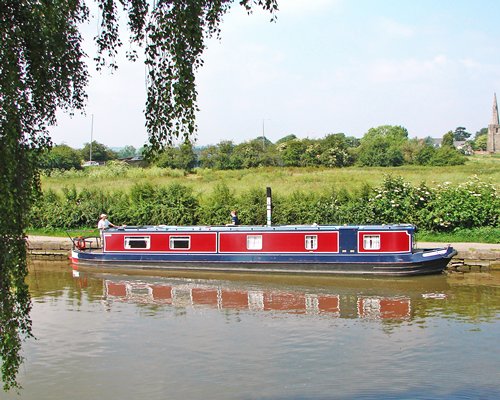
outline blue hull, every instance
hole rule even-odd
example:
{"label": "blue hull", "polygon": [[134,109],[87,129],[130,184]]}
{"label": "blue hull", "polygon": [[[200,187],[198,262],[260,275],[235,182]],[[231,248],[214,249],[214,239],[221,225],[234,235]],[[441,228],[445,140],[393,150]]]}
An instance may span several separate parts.
{"label": "blue hull", "polygon": [[202,271],[250,272],[317,274],[354,274],[404,276],[441,273],[447,265],[456,252],[452,247],[438,249],[423,250],[405,254],[326,254],[322,255],[314,254],[246,254],[242,253],[232,254],[168,254],[144,252],[130,253],[109,253],[73,250],[71,259],[78,265],[129,267],[135,269],[197,270]]}

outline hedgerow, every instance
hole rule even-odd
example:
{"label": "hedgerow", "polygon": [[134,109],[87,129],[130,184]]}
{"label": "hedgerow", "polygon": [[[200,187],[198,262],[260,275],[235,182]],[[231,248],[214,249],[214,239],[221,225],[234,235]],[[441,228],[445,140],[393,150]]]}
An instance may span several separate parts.
{"label": "hedgerow", "polygon": [[[482,227],[500,227],[500,200],[496,186],[474,177],[461,184],[444,184],[433,187],[422,184],[414,186],[399,177],[386,176],[380,186],[374,188],[367,186],[354,193],[332,190],[327,193],[295,191],[289,194],[273,193],[273,224],[374,224],[411,223],[429,231],[442,232]],[[103,190],[66,188],[59,194],[49,190],[42,194],[32,209],[30,219],[32,228],[49,228],[70,229],[96,226],[100,213],[107,213],[114,224],[140,225],[169,225],[222,225],[230,222],[229,214],[231,209],[237,209],[241,223],[262,225],[266,224],[266,190],[251,188],[238,194],[234,193],[223,183],[219,184],[212,193],[195,195],[190,187],[175,183],[167,186],[144,184],[135,185],[128,192],[122,191],[107,192]]]}

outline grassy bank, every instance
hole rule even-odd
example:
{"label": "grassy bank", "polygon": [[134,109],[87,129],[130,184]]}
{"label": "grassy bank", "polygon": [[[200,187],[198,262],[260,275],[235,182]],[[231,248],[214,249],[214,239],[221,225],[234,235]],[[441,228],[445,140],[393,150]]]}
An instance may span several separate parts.
{"label": "grassy bank", "polygon": [[500,243],[500,228],[485,227],[483,228],[465,229],[454,231],[455,232],[440,233],[424,231],[417,231],[416,240],[420,242],[430,242],[453,243],[491,243],[496,244]]}
{"label": "grassy bank", "polygon": [[181,171],[154,167],[145,169],[115,165],[93,168],[82,171],[70,171],[42,177],[42,188],[46,190],[50,189],[59,192],[65,187],[74,187],[79,190],[84,189],[103,189],[107,191],[128,190],[135,184],[147,182],[156,185],[166,185],[177,183],[191,187],[196,195],[211,193],[216,184],[222,182],[237,193],[252,188],[262,189],[270,185],[276,193],[287,194],[297,190],[313,192],[323,192],[332,189],[344,189],[350,192],[356,191],[365,185],[376,186],[380,185],[387,174],[398,176],[415,185],[424,182],[431,187],[446,182],[457,184],[468,180],[471,176],[476,175],[482,180],[500,186],[500,156],[475,156],[468,158],[466,165],[441,167],[410,166],[394,167],[354,167],[333,169],[319,168],[286,168],[282,167],[224,171],[198,169],[189,175]]}

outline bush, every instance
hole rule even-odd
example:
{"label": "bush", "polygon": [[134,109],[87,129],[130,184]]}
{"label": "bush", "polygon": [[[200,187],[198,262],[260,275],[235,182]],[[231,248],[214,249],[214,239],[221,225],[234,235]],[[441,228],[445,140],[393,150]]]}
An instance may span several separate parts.
{"label": "bush", "polygon": [[437,149],[429,160],[427,165],[435,166],[458,165],[463,165],[466,161],[466,157],[454,148],[446,146],[444,146]]}
{"label": "bush", "polygon": [[422,225],[429,229],[437,231],[448,231],[459,228],[470,228],[488,226],[495,227],[499,225],[500,219],[499,215],[500,205],[500,200],[495,186],[481,181],[476,177],[465,183],[458,185],[443,184],[437,187],[435,198],[429,202],[427,209],[427,218],[422,220]]}
{"label": "bush", "polygon": [[130,197],[129,218],[134,225],[193,225],[197,223],[197,210],[199,205],[190,188],[175,183],[166,187],[147,184],[136,185],[132,188]]}
{"label": "bush", "polygon": [[222,225],[230,222],[230,211],[236,208],[236,200],[234,194],[231,192],[226,184],[222,183],[215,186],[213,193],[200,201],[200,206],[198,212],[199,223],[209,225]]}
{"label": "bush", "polygon": [[369,207],[373,216],[372,222],[381,224],[398,223],[408,223],[419,224],[421,216],[427,205],[434,196],[431,189],[427,188],[425,184],[415,187],[408,183],[403,181],[402,177],[396,177],[386,176],[381,187],[374,190],[374,196],[369,198]]}
{"label": "bush", "polygon": [[[432,188],[422,184],[413,186],[399,177],[386,176],[381,186],[374,189],[366,185],[358,192],[350,194],[345,191],[325,193],[306,193],[298,190],[289,195],[275,194],[273,208],[273,224],[372,224],[411,223],[429,231],[444,232],[481,227],[499,227],[500,200],[495,185],[474,178],[460,185],[445,184]],[[266,195],[264,189],[251,189],[237,196],[223,183],[217,186],[211,194],[200,199],[195,197],[191,188],[175,183],[168,186],[154,186],[147,183],[134,186],[129,193],[119,191],[110,193],[99,190],[83,190],[79,192],[74,188],[65,188],[60,196],[52,191],[44,192],[33,206],[30,216],[32,228],[70,229],[96,226],[100,212],[106,212],[114,224],[141,225],[193,225],[197,224],[218,225],[230,222],[229,213],[231,209],[238,209],[241,223],[251,225],[266,225]]]}

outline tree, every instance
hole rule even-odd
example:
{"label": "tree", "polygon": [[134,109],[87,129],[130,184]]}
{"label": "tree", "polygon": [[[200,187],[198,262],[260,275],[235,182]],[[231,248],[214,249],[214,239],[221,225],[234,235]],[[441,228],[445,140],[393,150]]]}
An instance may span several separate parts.
{"label": "tree", "polygon": [[479,136],[486,135],[488,134],[488,129],[489,128],[485,127],[483,128],[482,128],[478,131],[476,132],[474,136],[476,140]]}
{"label": "tree", "polygon": [[172,147],[164,149],[158,159],[156,163],[159,167],[165,168],[180,169],[186,171],[191,171],[195,167],[197,162],[197,158],[193,150],[192,143],[188,141],[177,147]]}
{"label": "tree", "polygon": [[41,169],[50,170],[55,169],[68,170],[73,168],[77,169],[81,168],[82,159],[79,151],[74,149],[67,145],[61,144],[63,145],[57,145],[52,148],[47,150],[43,152],[40,158],[40,163],[39,165]]}
{"label": "tree", "polygon": [[465,127],[457,127],[454,132],[453,134],[455,142],[456,141],[466,141],[471,135],[471,134],[467,132]]}
{"label": "tree", "polygon": [[215,169],[216,162],[216,158],[218,153],[218,146],[214,145],[209,145],[209,146],[202,148],[199,155],[199,163],[201,168],[204,168]]}
{"label": "tree", "polygon": [[88,16],[87,8],[80,2],[55,1],[45,2],[22,0],[16,1],[0,0],[0,161],[0,245],[0,346],[1,372],[4,390],[17,386],[16,375],[23,358],[20,353],[22,338],[31,335],[31,321],[29,315],[31,304],[28,289],[25,280],[27,274],[25,233],[26,219],[38,187],[38,157],[50,144],[47,126],[56,123],[56,109],[82,109],[86,97],[84,89],[89,75],[83,62],[84,55],[81,49],[81,37],[76,27]]}
{"label": "tree", "polygon": [[319,158],[321,165],[329,167],[345,167],[353,164],[354,159],[348,150],[349,145],[345,134],[341,133],[329,134],[323,139],[319,141],[320,148],[321,153]]}
{"label": "tree", "polygon": [[293,167],[297,167],[302,165],[302,158],[305,153],[307,146],[306,141],[302,140],[294,139],[292,140],[284,141],[277,145],[277,151],[281,158],[282,162],[284,166]]}
{"label": "tree", "polygon": [[[25,237],[26,218],[38,186],[38,156],[50,143],[47,127],[56,124],[56,110],[82,110],[86,99],[85,88],[88,82],[88,75],[79,27],[90,16],[84,0],[65,1],[0,0],[0,161],[0,313],[0,357],[2,361],[1,372],[5,390],[17,386],[16,375],[22,360],[20,352],[22,338],[31,334],[29,313],[31,305],[25,278],[27,273]],[[130,41],[144,47],[148,72],[147,82],[146,123],[149,134],[148,154],[154,153],[178,137],[191,138],[196,129],[195,119],[197,95],[195,83],[195,71],[204,63],[201,58],[207,37],[220,34],[219,23],[235,0],[169,0],[153,2],[151,8],[149,0],[97,0],[101,13],[101,29],[97,38],[98,54],[96,58],[98,66],[116,68],[114,58],[121,43],[118,31],[117,7],[122,5],[128,16],[128,24],[131,34]],[[240,0],[240,4],[250,13],[254,5],[270,11],[273,19],[277,8],[277,0]],[[136,59],[136,51],[128,52],[129,59]]]}
{"label": "tree", "polygon": [[487,149],[488,128],[483,128],[481,129],[475,133],[474,139],[472,143],[472,148],[475,150],[484,151],[488,150]]}
{"label": "tree", "polygon": [[276,143],[277,145],[283,143],[288,142],[292,140],[296,140],[297,139],[296,135],[292,134],[290,134],[288,135],[283,137],[276,141]]}
{"label": "tree", "polygon": [[481,135],[477,137],[476,138],[472,144],[474,150],[485,151],[487,150],[487,139],[488,141],[487,135]]}
{"label": "tree", "polygon": [[442,139],[441,146],[444,147],[454,147],[454,133],[451,131],[449,131],[445,134],[444,134]]}
{"label": "tree", "polygon": [[222,141],[217,145],[211,145],[201,150],[199,158],[200,166],[204,168],[210,168],[220,170],[224,170],[237,169],[241,167],[241,163],[235,158],[233,154],[235,146],[232,141]]}
{"label": "tree", "polygon": [[442,146],[435,151],[428,163],[428,165],[438,166],[455,165],[460,165],[464,164],[466,160],[465,156],[455,149],[455,148],[447,146]]}
{"label": "tree", "polygon": [[251,141],[238,144],[234,149],[234,158],[241,161],[241,167],[246,168],[252,168],[262,166],[263,154],[265,150],[263,146],[261,141],[255,140]]}
{"label": "tree", "polygon": [[[118,157],[116,153],[105,145],[100,143],[96,141],[92,141],[92,161],[99,161],[103,162],[115,159]],[[90,143],[86,143],[81,151],[82,158],[87,161],[90,160]]]}
{"label": "tree", "polygon": [[133,157],[137,154],[137,150],[134,146],[128,145],[124,147],[117,152],[117,157],[120,158],[128,158]]}
{"label": "tree", "polygon": [[416,164],[419,165],[429,165],[431,164],[431,160],[433,160],[436,152],[436,148],[435,147],[431,145],[426,144],[419,149],[418,149],[415,155],[414,159]]}
{"label": "tree", "polygon": [[386,125],[369,129],[360,141],[360,145],[357,149],[358,161],[362,166],[398,166],[403,164],[404,160],[403,154],[401,148],[404,143],[408,140],[408,133],[406,129],[400,126],[394,126]]}

